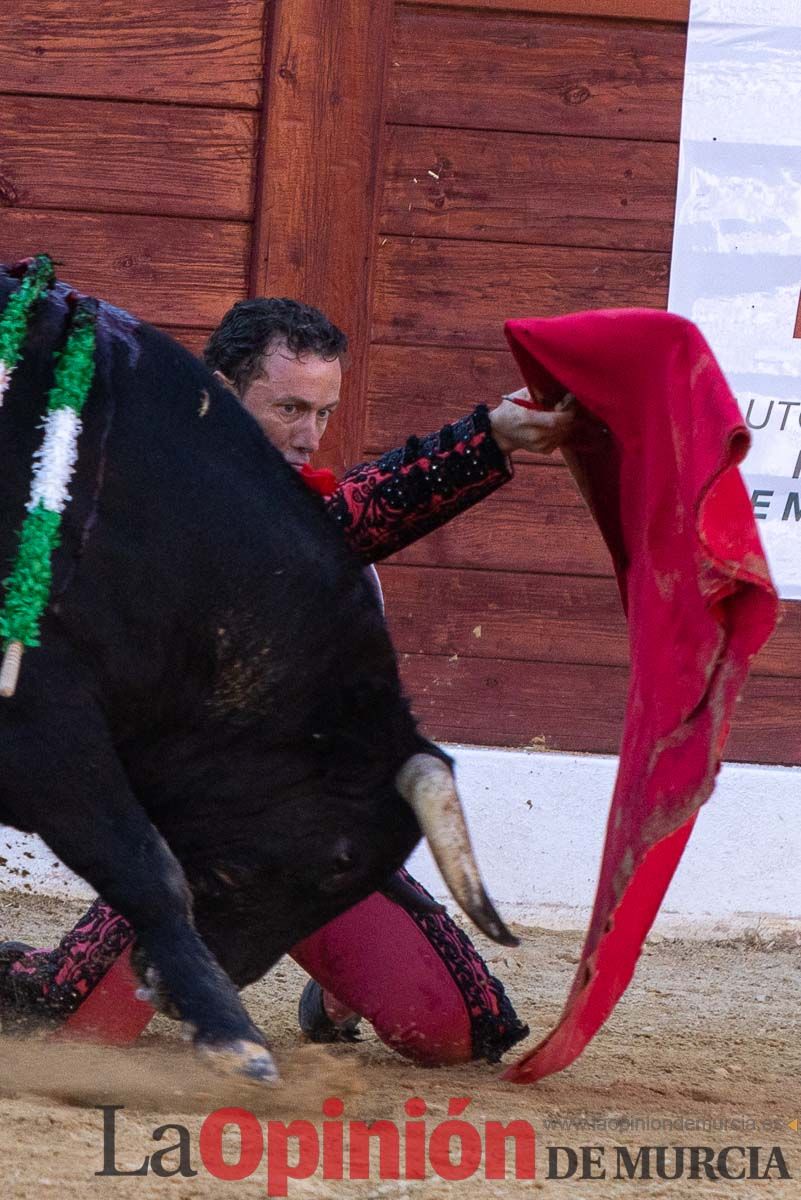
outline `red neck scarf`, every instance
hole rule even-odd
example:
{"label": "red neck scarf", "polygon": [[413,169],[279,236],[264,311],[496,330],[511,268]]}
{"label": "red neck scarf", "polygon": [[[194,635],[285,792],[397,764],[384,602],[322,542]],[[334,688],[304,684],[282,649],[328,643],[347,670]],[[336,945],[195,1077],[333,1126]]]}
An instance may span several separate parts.
{"label": "red neck scarf", "polygon": [[300,476],[311,489],[324,497],[330,496],[337,490],[338,482],[333,472],[324,468],[318,470],[304,464],[299,471]]}

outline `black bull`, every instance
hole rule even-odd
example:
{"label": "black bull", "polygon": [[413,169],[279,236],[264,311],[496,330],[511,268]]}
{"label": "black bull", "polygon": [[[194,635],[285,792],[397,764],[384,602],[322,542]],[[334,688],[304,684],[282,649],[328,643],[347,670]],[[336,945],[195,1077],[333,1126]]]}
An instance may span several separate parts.
{"label": "black bull", "polygon": [[[396,787],[396,776],[413,755],[444,756],[418,733],[398,681],[394,654],[374,596],[319,500],[288,467],[241,405],[202,365],[165,335],[101,303],[94,382],[83,415],[84,424],[40,646],[26,652],[16,695],[0,701],[0,821],[40,835],[59,858],[128,919],[164,993],[205,1051],[258,1078],[274,1072],[263,1038],[242,1007],[236,989],[260,977],[295,943],[388,881],[420,839],[419,821]],[[67,289],[58,284],[39,305],[0,417],[0,563],[5,571],[15,552],[47,395],[53,380],[53,351],[63,343],[69,308]],[[472,907],[485,929],[502,939],[506,933],[482,895]],[[0,270],[0,311],[17,283]]]}

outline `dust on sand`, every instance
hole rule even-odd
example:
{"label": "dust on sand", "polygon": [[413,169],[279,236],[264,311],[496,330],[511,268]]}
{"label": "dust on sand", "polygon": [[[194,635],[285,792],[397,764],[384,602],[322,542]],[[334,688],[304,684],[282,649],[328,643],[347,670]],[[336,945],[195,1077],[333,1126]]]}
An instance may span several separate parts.
{"label": "dust on sand", "polygon": [[[792,1131],[789,1122],[801,1117],[801,936],[766,939],[757,932],[727,943],[653,939],[645,949],[633,984],[611,1019],[579,1061],[562,1074],[525,1088],[501,1082],[499,1069],[485,1064],[435,1070],[420,1069],[395,1056],[369,1033],[359,1046],[302,1047],[296,1023],[296,1000],[305,977],[289,959],[244,994],[249,1009],[270,1038],[285,1080],[282,1088],[266,1090],[217,1079],[196,1063],[175,1026],[159,1018],[135,1048],[125,1051],[4,1039],[0,1068],[1,1195],[16,1200],[167,1197],[171,1200],[265,1196],[265,1174],[261,1168],[246,1182],[221,1182],[205,1172],[196,1147],[204,1114],[232,1102],[255,1111],[262,1121],[304,1117],[320,1124],[323,1098],[336,1095],[345,1102],[344,1121],[386,1118],[403,1128],[405,1100],[415,1095],[426,1100],[428,1133],[445,1118],[451,1097],[471,1097],[464,1115],[482,1134],[485,1120],[528,1120],[537,1132],[537,1178],[533,1181],[495,1181],[484,1178],[483,1167],[468,1181],[380,1181],[376,1162],[369,1182],[310,1180],[289,1183],[289,1196],[320,1198],[496,1198],[543,1192],[557,1200],[616,1200],[620,1197],[739,1197],[754,1200],[801,1197],[801,1127]],[[644,1145],[781,1146],[793,1180],[716,1181],[615,1180],[615,1147]],[[564,1003],[580,949],[581,935],[521,927],[522,946],[513,951],[481,946],[533,1030],[529,1047],[554,1024]],[[102,1114],[95,1104],[123,1104],[117,1114],[116,1165],[130,1171],[141,1165],[145,1156],[176,1142],[171,1130],[160,1143],[151,1137],[156,1126],[177,1121],[189,1129],[196,1177],[96,1177],[103,1164]],[[0,896],[1,935],[52,945],[84,906],[13,893]],[[548,1179],[548,1145],[606,1147],[606,1180]]]}

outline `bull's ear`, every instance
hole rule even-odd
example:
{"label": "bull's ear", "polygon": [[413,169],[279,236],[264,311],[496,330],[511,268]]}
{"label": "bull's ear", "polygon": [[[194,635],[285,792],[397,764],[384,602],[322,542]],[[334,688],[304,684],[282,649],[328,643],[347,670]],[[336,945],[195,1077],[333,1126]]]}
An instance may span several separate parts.
{"label": "bull's ear", "polygon": [[215,379],[238,397],[238,393],[236,388],[232,381],[219,370],[214,370],[213,375]]}

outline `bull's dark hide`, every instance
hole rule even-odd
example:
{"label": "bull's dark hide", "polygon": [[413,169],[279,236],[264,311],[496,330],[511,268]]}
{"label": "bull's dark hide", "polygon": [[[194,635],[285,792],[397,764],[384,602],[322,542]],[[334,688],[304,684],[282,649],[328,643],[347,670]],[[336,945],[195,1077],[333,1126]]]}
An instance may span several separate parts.
{"label": "bull's dark hide", "polygon": [[[196,891],[199,930],[238,984],[257,977],[298,940],[387,880],[420,836],[415,819],[392,785],[395,773],[409,755],[431,746],[420,738],[400,689],[393,652],[375,599],[318,498],[304,486],[231,393],[217,384],[203,365],[168,337],[101,303],[95,381],[85,407],[79,459],[54,568],[53,600],[42,624],[42,646],[26,652],[16,696],[0,701],[0,820],[41,834],[57,855],[129,919],[181,1012],[210,1044],[257,1035],[190,927],[183,875]],[[0,413],[0,561],[5,569],[14,556],[57,347],[64,343],[69,291],[59,284],[38,307],[26,348]],[[0,308],[18,282],[0,272]]]}

